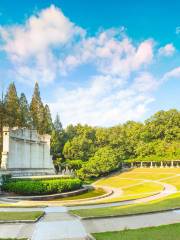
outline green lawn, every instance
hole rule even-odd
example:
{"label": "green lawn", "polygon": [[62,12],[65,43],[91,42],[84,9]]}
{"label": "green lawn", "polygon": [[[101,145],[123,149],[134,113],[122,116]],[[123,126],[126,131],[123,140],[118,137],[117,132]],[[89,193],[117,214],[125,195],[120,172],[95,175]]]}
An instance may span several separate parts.
{"label": "green lawn", "polygon": [[106,193],[103,189],[99,188],[100,189],[90,190],[88,192],[84,193],[74,196],[67,197],[63,198],[57,198],[50,201],[62,201],[73,200],[84,199],[97,197],[105,194]]}
{"label": "green lawn", "polygon": [[148,203],[134,204],[124,206],[112,207],[101,208],[93,209],[88,209],[74,210],[70,212],[77,215],[81,217],[97,217],[114,216],[118,216],[136,214],[142,213],[153,212],[164,210],[167,210],[173,208],[180,208],[180,193],[176,193],[169,196],[160,200],[160,199],[149,202]]}
{"label": "green lawn", "polygon": [[[136,199],[145,197],[153,195],[162,191],[163,190],[163,186],[160,184],[152,182],[143,182],[142,180],[142,182],[130,185],[125,186],[121,188],[123,192],[123,194],[113,198],[103,199],[99,201],[102,203],[113,202],[117,202],[119,201]],[[121,183],[121,179],[119,179],[120,184]],[[113,185],[114,187],[114,182]]]}
{"label": "green lawn", "polygon": [[163,180],[160,181],[163,182],[173,185],[178,189],[176,190],[180,190],[180,176],[177,176],[175,177]]}
{"label": "green lawn", "polygon": [[30,212],[0,212],[0,221],[22,220],[35,220],[39,217],[43,215],[43,211],[34,211]]}
{"label": "green lawn", "polygon": [[[165,182],[163,183],[169,183],[177,187],[177,189],[180,189],[180,175],[178,177],[180,173],[180,169],[176,168],[138,168],[136,169],[132,169],[128,171],[116,173],[104,178],[100,179],[94,183],[97,186],[104,186],[121,189],[124,193],[117,196],[114,198],[103,199],[98,201],[98,203],[113,202],[135,199],[146,197],[152,195],[159,192],[163,190],[163,186],[159,183]],[[172,177],[174,178],[169,178]]]}
{"label": "green lawn", "polygon": [[92,235],[97,239],[95,240],[179,240],[180,238],[180,223],[177,224],[165,225],[164,225],[156,227],[143,228],[139,229],[127,230],[115,232],[96,233]]}

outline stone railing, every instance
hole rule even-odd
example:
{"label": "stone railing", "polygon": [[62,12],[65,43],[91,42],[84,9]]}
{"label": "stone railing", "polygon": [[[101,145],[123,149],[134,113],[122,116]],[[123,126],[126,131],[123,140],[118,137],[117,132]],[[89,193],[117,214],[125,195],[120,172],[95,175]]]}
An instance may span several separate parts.
{"label": "stone railing", "polygon": [[179,168],[180,166],[180,160],[168,160],[164,161],[140,161],[126,162],[122,163],[122,168],[175,168],[173,167]]}

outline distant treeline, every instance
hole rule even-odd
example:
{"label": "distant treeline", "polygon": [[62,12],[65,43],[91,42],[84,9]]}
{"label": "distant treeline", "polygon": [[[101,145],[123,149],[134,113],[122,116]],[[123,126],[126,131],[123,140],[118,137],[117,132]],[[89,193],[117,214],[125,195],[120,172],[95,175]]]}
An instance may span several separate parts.
{"label": "distant treeline", "polygon": [[3,125],[35,128],[41,133],[47,133],[51,134],[51,151],[57,172],[68,167],[70,170],[74,170],[81,178],[94,177],[106,174],[119,168],[122,161],[133,159],[140,160],[159,160],[180,159],[180,111],[173,109],[166,111],[159,111],[143,123],[131,121],[108,128],[100,127],[94,127],[78,124],[74,126],[70,125],[63,129],[58,114],[53,123],[48,105],[44,105],[41,99],[38,83],[35,84],[34,93],[30,104],[29,105],[23,93],[18,97],[14,83],[11,83],[5,96],[0,103],[0,110],[1,130]]}

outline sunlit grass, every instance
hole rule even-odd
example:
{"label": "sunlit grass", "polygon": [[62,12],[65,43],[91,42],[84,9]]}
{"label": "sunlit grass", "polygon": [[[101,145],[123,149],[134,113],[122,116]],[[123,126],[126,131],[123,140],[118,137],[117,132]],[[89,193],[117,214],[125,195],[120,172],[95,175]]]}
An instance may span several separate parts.
{"label": "sunlit grass", "polygon": [[2,211],[4,212],[0,212],[0,221],[4,221],[17,220],[35,220],[39,217],[43,215],[43,211],[22,212],[10,212]]}
{"label": "sunlit grass", "polygon": [[93,234],[96,240],[153,240],[179,240],[180,232],[180,223],[176,223],[178,224],[165,225],[156,227],[151,227],[138,229],[126,230],[116,232],[112,232],[98,233]]}
{"label": "sunlit grass", "polygon": [[114,176],[105,178],[100,180],[96,182],[95,183],[96,186],[102,186],[100,185],[114,188],[118,188],[127,187],[128,185],[132,186],[131,185],[137,184],[142,182],[142,180],[124,179],[123,178],[122,180],[121,175],[117,175],[119,176]]}
{"label": "sunlit grass", "polygon": [[77,196],[71,196],[63,198],[57,198],[50,201],[61,201],[76,200],[85,199],[85,200],[89,198],[92,198],[104,195],[106,192],[102,189],[98,188],[100,189],[89,190],[88,192],[76,195]]}
{"label": "sunlit grass", "polygon": [[176,187],[178,191],[179,189],[180,191],[180,176],[176,176],[178,177],[175,177],[168,179],[161,180],[161,182],[164,182],[172,185]]}
{"label": "sunlit grass", "polygon": [[146,203],[131,204],[129,205],[115,207],[111,207],[92,209],[86,209],[76,210],[70,211],[73,213],[82,217],[97,217],[114,216],[118,216],[135,214],[142,213],[153,212],[175,208],[180,208],[180,193],[176,193],[166,197]]}

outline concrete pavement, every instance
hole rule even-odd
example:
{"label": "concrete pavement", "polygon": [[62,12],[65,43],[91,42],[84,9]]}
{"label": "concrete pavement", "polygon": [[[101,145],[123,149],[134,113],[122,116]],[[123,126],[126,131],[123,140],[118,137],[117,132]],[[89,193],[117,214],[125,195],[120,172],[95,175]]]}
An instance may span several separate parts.
{"label": "concrete pavement", "polygon": [[[98,219],[80,220],[76,217],[69,214],[66,207],[48,207],[44,209],[46,214],[38,223],[30,224],[0,224],[0,238],[28,238],[32,240],[82,240],[89,239],[88,233],[101,232],[122,230],[126,228],[130,229],[162,225],[163,224],[170,224],[180,222],[180,211],[178,210],[171,211],[159,213],[145,214],[133,216],[120,217],[104,218]],[[19,211],[23,209],[15,209]]]}
{"label": "concrete pavement", "polygon": [[0,224],[0,238],[27,238],[31,239],[32,234],[35,228],[35,224],[25,223],[12,223],[10,224]]}
{"label": "concrete pavement", "polygon": [[98,219],[82,220],[82,222],[87,232],[91,233],[102,232],[113,231],[117,231],[127,229],[131,229],[147,227],[163,225],[175,223],[180,223],[180,212],[178,209],[177,211],[173,211],[160,213],[147,214],[132,216],[122,217],[104,218]]}
{"label": "concrete pavement", "polygon": [[45,213],[46,213],[43,219],[37,223],[31,239],[34,240],[63,240],[67,239],[72,240],[83,240],[88,239],[88,235],[81,221],[74,216],[70,215],[65,207],[49,207],[45,208]]}

